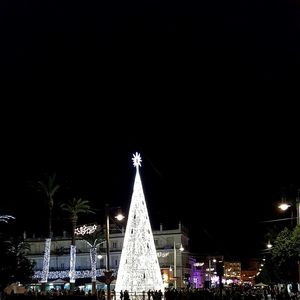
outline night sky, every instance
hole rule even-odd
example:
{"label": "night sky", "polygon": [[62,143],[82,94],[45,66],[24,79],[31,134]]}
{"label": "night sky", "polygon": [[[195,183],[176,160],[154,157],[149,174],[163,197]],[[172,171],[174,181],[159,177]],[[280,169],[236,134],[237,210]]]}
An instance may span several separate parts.
{"label": "night sky", "polygon": [[[299,123],[290,112],[288,120],[283,118],[283,109],[277,114],[267,115],[268,109],[253,112],[248,106],[247,113],[238,114],[227,105],[227,110],[204,109],[183,105],[174,110],[161,110],[154,115],[146,115],[142,108],[132,102],[131,113],[122,111],[123,118],[112,109],[105,114],[100,110],[94,110],[89,106],[83,106],[75,113],[73,105],[69,113],[43,114],[41,110],[11,116],[10,122],[3,123],[1,171],[2,175],[2,193],[1,208],[3,212],[10,212],[17,216],[16,227],[21,231],[25,228],[28,233],[43,234],[46,227],[46,208],[40,198],[30,187],[29,182],[42,178],[44,173],[56,172],[59,180],[65,184],[57,198],[54,216],[54,227],[57,233],[67,228],[66,222],[58,209],[58,202],[75,196],[90,200],[92,206],[100,210],[94,215],[80,217],[79,222],[103,222],[101,211],[105,203],[121,207],[128,212],[135,172],[131,158],[136,151],[141,152],[142,160],[141,176],[151,222],[154,229],[159,229],[159,224],[163,223],[165,228],[174,229],[180,221],[190,230],[190,249],[196,253],[221,253],[231,257],[251,257],[260,255],[265,246],[269,225],[263,221],[287,217],[278,212],[276,205],[284,192],[287,196],[296,197],[296,191],[300,184]],[[1,224],[3,230],[9,230],[9,224]],[[82,107],[91,112],[85,114]]]}
{"label": "night sky", "polygon": [[158,81],[163,84],[173,82],[198,85],[202,83],[221,84],[225,82],[261,80],[266,81],[299,79],[299,4],[294,0],[230,0],[198,1],[194,0],[178,1],[161,0],[129,1],[68,1],[3,0],[0,7],[1,37],[1,79],[38,82],[37,86],[47,83],[52,89],[56,82],[71,84],[75,82],[88,83],[92,82],[102,86],[104,81],[112,86],[137,83],[136,88],[143,82]]}
{"label": "night sky", "polygon": [[[56,1],[0,0],[1,45],[0,50],[0,77],[9,83],[2,88],[1,133],[2,210],[16,214],[18,229],[24,225],[28,232],[44,230],[46,209],[37,195],[29,187],[29,182],[39,179],[46,173],[56,172],[58,177],[65,185],[58,200],[76,196],[90,199],[92,206],[100,209],[106,203],[128,209],[135,171],[131,159],[133,153],[140,152],[143,160],[141,175],[151,220],[154,228],[159,229],[159,222],[174,229],[180,221],[190,229],[190,242],[192,251],[198,253],[221,253],[242,257],[255,256],[265,245],[265,234],[269,227],[262,221],[281,217],[275,207],[284,192],[294,197],[300,184],[299,109],[287,102],[298,98],[299,66],[299,4],[294,0],[250,0],[118,1]],[[60,225],[58,210],[54,227]]]}

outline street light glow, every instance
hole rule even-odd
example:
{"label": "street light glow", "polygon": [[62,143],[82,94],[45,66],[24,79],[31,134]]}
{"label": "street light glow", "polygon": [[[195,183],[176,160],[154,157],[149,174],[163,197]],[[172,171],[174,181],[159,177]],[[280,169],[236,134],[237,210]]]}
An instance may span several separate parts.
{"label": "street light glow", "polygon": [[123,214],[119,213],[119,214],[114,217],[119,221],[122,221],[125,217]]}
{"label": "street light glow", "polygon": [[282,203],[277,207],[284,211],[288,209],[291,205],[290,205],[286,203]]}

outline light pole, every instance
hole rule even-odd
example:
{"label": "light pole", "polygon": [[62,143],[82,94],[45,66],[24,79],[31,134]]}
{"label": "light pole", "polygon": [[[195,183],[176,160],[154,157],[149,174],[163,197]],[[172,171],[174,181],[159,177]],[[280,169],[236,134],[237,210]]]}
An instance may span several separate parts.
{"label": "light pole", "polygon": [[[107,286],[107,300],[111,300],[111,294],[110,285],[113,279],[114,279],[112,276],[112,272],[110,269],[110,231],[109,233],[110,223],[109,212],[110,208],[108,204],[106,204],[105,207],[106,228],[106,232],[105,236],[106,242],[106,271],[104,272],[105,276],[105,282]],[[119,211],[119,213],[115,218],[120,221],[125,218],[124,217]]]}
{"label": "light pole", "polygon": [[[282,199],[281,203],[278,207],[282,210],[284,211],[288,209],[289,208],[291,208],[291,220],[292,230],[293,228],[293,218],[294,220],[293,214],[293,210],[292,206],[294,205],[296,209],[296,218],[297,222],[296,225],[300,225],[300,189],[298,189],[297,194],[297,196],[295,202],[291,203],[289,203],[287,202],[285,197],[283,198]],[[298,273],[298,282],[300,282],[300,263],[298,260],[298,267],[297,265]]]}
{"label": "light pole", "polygon": [[292,206],[295,205],[296,211],[297,226],[298,225],[300,225],[300,199],[299,195],[300,193],[300,189],[298,189],[298,193],[296,199],[295,204],[287,202],[287,201],[285,197],[282,197],[282,199],[280,205],[277,207],[279,208],[283,211],[285,211],[289,208],[291,208],[291,224],[293,228],[293,211]]}
{"label": "light pole", "polygon": [[212,261],[214,266],[215,266],[216,262],[216,258],[211,259],[210,255],[208,258],[208,287],[210,290],[211,286],[211,282],[212,274],[211,272],[215,269],[212,266]]}
{"label": "light pole", "polygon": [[[175,240],[174,241],[173,249],[174,255],[174,277],[173,275],[174,279],[174,288],[177,289],[177,252]],[[184,249],[182,245],[183,244],[180,244],[180,248],[179,249],[181,252],[185,250]]]}

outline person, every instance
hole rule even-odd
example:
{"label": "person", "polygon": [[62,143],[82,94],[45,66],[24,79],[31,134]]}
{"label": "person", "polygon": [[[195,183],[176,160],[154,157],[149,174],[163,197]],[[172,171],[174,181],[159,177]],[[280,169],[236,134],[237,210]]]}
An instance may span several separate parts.
{"label": "person", "polygon": [[122,290],[120,292],[120,299],[123,300],[124,294]]}
{"label": "person", "polygon": [[124,292],[124,300],[130,300],[128,291],[126,289]]}

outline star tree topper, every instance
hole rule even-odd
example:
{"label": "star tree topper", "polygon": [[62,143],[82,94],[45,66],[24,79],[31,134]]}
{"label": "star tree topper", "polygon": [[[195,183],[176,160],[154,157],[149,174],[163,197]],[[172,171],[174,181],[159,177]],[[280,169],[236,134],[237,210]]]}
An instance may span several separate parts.
{"label": "star tree topper", "polygon": [[133,165],[137,168],[141,166],[141,164],[142,160],[140,155],[137,151],[134,155],[133,153],[133,159],[132,157],[133,163]]}

